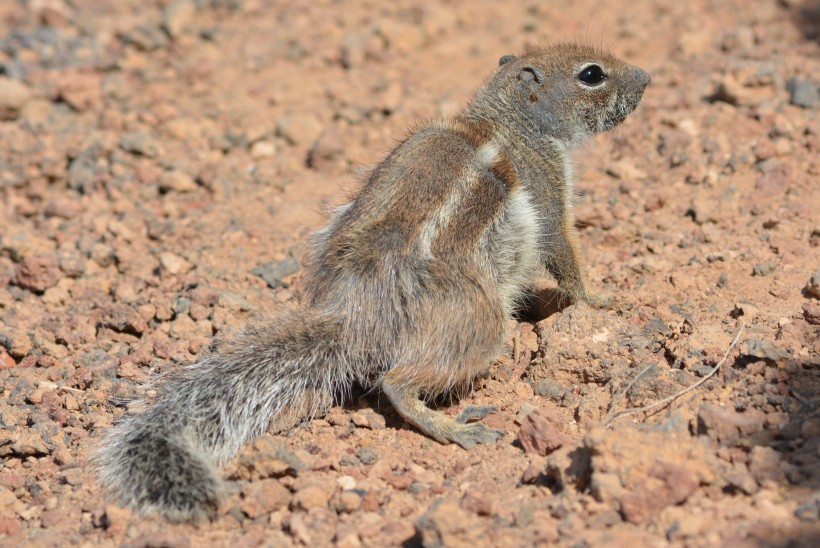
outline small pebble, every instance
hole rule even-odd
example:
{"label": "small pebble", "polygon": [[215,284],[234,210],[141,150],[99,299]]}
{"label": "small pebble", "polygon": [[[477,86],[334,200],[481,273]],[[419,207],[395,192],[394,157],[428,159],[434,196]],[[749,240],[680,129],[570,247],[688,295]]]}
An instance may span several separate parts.
{"label": "small pebble", "polygon": [[557,399],[563,391],[563,387],[557,382],[551,379],[542,379],[535,384],[534,388],[534,392],[540,396],[549,399]]}

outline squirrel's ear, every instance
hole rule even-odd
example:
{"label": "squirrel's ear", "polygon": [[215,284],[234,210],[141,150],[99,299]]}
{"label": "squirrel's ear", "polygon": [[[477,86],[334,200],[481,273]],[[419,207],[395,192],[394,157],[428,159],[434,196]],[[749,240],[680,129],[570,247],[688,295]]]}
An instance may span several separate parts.
{"label": "squirrel's ear", "polygon": [[545,80],[545,76],[543,72],[540,68],[529,65],[521,67],[518,77],[520,81],[526,82],[530,82],[541,83]]}
{"label": "squirrel's ear", "polygon": [[505,64],[518,58],[514,55],[508,54],[509,55],[504,55],[500,58],[498,63],[499,65],[500,66]]}

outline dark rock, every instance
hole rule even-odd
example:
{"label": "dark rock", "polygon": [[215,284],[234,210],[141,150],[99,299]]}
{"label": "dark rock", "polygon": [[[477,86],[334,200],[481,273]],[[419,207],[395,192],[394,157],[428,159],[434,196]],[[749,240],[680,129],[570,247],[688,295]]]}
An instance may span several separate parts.
{"label": "dark rock", "polygon": [[741,355],[749,358],[760,359],[774,362],[780,360],[788,359],[790,355],[787,351],[779,347],[768,341],[755,339],[749,339],[746,343]]}
{"label": "dark rock", "polygon": [[753,267],[753,276],[766,276],[773,272],[775,268],[774,264],[767,262],[758,262]]}
{"label": "dark rock", "polygon": [[368,448],[364,447],[356,450],[356,456],[363,464],[368,465],[375,463],[379,458],[379,454],[375,450]]}
{"label": "dark rock", "polygon": [[280,286],[284,286],[282,279],[291,274],[298,272],[301,268],[301,264],[296,259],[288,258],[274,263],[264,263],[252,269],[250,273],[257,275],[267,282],[270,288],[274,289]]}
{"label": "dark rock", "polygon": [[191,300],[185,297],[179,297],[173,302],[172,309],[175,314],[178,315],[186,313],[190,309],[191,305]]}
{"label": "dark rock", "polygon": [[67,180],[69,188],[76,190],[82,194],[86,194],[93,190],[96,184],[96,170],[95,172],[96,161],[92,151],[83,151],[71,160],[68,167]]}
{"label": "dark rock", "polygon": [[159,152],[159,148],[152,137],[144,133],[135,131],[123,134],[120,139],[120,147],[125,151],[151,158],[157,156]]}
{"label": "dark rock", "polygon": [[811,276],[805,288],[806,295],[812,298],[816,299],[820,299],[820,270],[816,270]]}
{"label": "dark rock", "polygon": [[699,377],[704,377],[710,374],[714,369],[714,367],[701,364],[699,364],[689,368],[690,371]]}
{"label": "dark rock", "polygon": [[804,108],[816,108],[820,103],[820,87],[812,81],[792,78],[788,81],[787,86],[790,96],[790,103]]}
{"label": "dark rock", "polygon": [[820,521],[820,492],[816,492],[810,499],[803,503],[795,509],[794,514],[800,521],[814,523]]}
{"label": "dark rock", "polygon": [[533,387],[534,392],[540,396],[549,399],[553,399],[557,400],[561,395],[563,391],[563,387],[557,382],[551,379],[544,379],[537,382]]}

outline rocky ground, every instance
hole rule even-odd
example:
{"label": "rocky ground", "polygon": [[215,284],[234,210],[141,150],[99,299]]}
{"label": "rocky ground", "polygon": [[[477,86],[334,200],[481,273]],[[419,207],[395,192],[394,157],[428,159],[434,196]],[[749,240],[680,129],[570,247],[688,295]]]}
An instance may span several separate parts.
{"label": "rocky ground", "polygon": [[[820,542],[820,137],[820,4],[815,0],[469,2],[456,0],[437,3],[229,0],[7,0],[0,3],[0,534],[2,546],[391,545],[569,545],[810,546]],[[414,122],[457,112],[500,58],[530,45],[568,39],[601,44],[654,76],[639,111],[579,154],[578,217],[592,286],[621,298],[610,312],[575,306],[556,311],[548,280],[528,320],[512,324],[506,354],[461,402],[441,401],[442,410],[454,414],[463,404],[496,404],[486,423],[508,432],[497,444],[468,451],[432,442],[407,425],[376,395],[360,398],[287,435],[266,436],[249,445],[225,471],[231,492],[214,521],[187,526],[139,517],[105,499],[87,459],[104,430],[151,392],[145,381],[196,360],[216,334],[226,334],[261,312],[298,299],[305,237]],[[662,401],[701,381],[706,381],[668,404],[626,415],[622,412]]]}

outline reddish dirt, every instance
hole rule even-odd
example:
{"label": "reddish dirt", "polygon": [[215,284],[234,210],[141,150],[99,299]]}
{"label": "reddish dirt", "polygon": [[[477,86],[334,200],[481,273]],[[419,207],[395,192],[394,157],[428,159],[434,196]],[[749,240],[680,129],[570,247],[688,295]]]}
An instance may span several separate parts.
{"label": "reddish dirt", "polygon": [[[531,545],[550,542],[572,545],[809,546],[820,540],[820,159],[820,46],[820,5],[816,0],[636,1],[521,2],[361,3],[236,0],[34,0],[0,2],[0,545],[174,546],[201,545]],[[417,121],[451,114],[464,104],[502,55],[559,39],[601,44],[654,75],[641,106],[618,130],[601,136],[579,155],[578,212],[591,285],[621,299],[612,311],[544,306],[534,320],[512,324],[508,350],[465,400],[440,404],[450,414],[464,404],[492,403],[500,408],[486,422],[507,432],[498,444],[469,451],[432,442],[407,425],[376,395],[361,398],[285,436],[266,436],[247,447],[225,471],[231,491],[214,522],[174,526],[157,517],[141,518],[105,499],[88,459],[102,432],[146,394],[152,376],[194,362],[215,335],[228,333],[262,311],[299,299],[300,272],[270,277],[272,288],[251,270],[302,256],[306,235],[323,221],[326,205],[342,203],[363,172]],[[658,402],[703,379],[719,363],[743,324],[746,328],[715,376],[665,407],[615,418],[619,411]]]}

